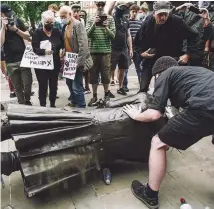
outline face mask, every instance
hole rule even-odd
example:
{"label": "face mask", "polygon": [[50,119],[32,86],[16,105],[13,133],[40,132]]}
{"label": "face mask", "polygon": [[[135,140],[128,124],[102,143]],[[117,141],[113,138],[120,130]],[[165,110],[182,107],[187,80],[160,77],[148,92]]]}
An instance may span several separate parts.
{"label": "face mask", "polygon": [[69,22],[69,20],[67,19],[61,19],[61,21],[63,25],[67,25]]}
{"label": "face mask", "polygon": [[45,24],[44,26],[47,31],[51,31],[53,28],[53,24]]}
{"label": "face mask", "polygon": [[141,20],[143,20],[145,18],[145,14],[143,13],[138,13],[136,19]]}

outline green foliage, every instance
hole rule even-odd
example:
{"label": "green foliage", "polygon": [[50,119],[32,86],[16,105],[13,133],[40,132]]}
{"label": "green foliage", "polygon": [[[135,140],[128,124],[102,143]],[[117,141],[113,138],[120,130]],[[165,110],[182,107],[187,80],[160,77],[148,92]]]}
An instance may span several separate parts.
{"label": "green foliage", "polygon": [[30,21],[32,27],[41,20],[41,13],[47,10],[49,5],[53,3],[57,4],[58,6],[61,2],[59,1],[1,1],[1,4],[6,3],[9,5],[16,14],[19,17],[25,20],[26,21]]}

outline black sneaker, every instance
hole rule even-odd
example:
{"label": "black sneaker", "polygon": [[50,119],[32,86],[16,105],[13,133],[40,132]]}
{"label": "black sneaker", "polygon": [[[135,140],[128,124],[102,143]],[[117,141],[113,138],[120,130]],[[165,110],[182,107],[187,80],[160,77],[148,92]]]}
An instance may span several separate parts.
{"label": "black sneaker", "polygon": [[88,104],[89,107],[95,106],[95,105],[97,102],[97,97],[93,97]]}
{"label": "black sneaker", "polygon": [[109,89],[108,93],[108,97],[111,98],[115,98],[115,97],[111,92]]}
{"label": "black sneaker", "polygon": [[125,89],[121,88],[117,90],[117,93],[125,96],[128,94],[123,90]]}
{"label": "black sneaker", "polygon": [[149,198],[146,193],[147,186],[140,183],[139,181],[135,180],[132,182],[131,189],[131,190],[134,196],[143,202],[148,208],[153,209],[158,209],[159,207],[158,198]]}
{"label": "black sneaker", "polygon": [[125,92],[129,92],[129,91],[128,87],[124,86],[123,85],[123,89]]}
{"label": "black sneaker", "polygon": [[110,99],[109,95],[105,96],[104,97],[104,101],[105,103],[109,101],[110,101]]}
{"label": "black sneaker", "polygon": [[90,94],[91,92],[89,88],[85,88],[84,91],[85,94]]}
{"label": "black sneaker", "polygon": [[115,84],[115,81],[113,79],[110,84],[112,86],[116,85]]}
{"label": "black sneaker", "polygon": [[77,107],[76,106],[76,104],[74,104],[71,102],[70,102],[66,105],[73,108]]}
{"label": "black sneaker", "polygon": [[11,92],[10,94],[10,98],[15,98],[16,97],[16,93],[15,92]]}
{"label": "black sneaker", "polygon": [[30,101],[26,101],[25,104],[25,105],[32,106],[32,103]]}
{"label": "black sneaker", "polygon": [[5,108],[1,103],[1,109],[2,111],[6,109]]}

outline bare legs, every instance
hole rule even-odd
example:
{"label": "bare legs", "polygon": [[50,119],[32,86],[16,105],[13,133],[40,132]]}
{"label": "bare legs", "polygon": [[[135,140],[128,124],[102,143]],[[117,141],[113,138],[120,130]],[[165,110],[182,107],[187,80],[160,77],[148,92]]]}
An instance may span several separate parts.
{"label": "bare legs", "polygon": [[165,175],[166,171],[166,149],[167,145],[160,141],[159,137],[157,135],[155,136],[154,136],[152,140],[150,153],[149,160],[149,185],[152,190],[157,191],[159,190],[160,186],[161,183]]}

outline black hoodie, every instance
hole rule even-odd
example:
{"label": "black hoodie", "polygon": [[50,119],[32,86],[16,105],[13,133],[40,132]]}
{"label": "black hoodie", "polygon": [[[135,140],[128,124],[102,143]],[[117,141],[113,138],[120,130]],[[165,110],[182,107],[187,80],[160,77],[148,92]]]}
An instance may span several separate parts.
{"label": "black hoodie", "polygon": [[137,33],[133,43],[135,50],[140,53],[144,52],[150,48],[156,48],[156,56],[149,62],[154,63],[159,57],[166,56],[170,56],[176,58],[180,57],[183,53],[182,54],[183,41],[187,39],[187,49],[186,53],[191,56],[194,53],[196,53],[197,49],[196,47],[198,34],[191,29],[180,17],[170,14],[165,24],[161,25],[157,25],[154,18],[152,14],[147,17],[138,33]]}

